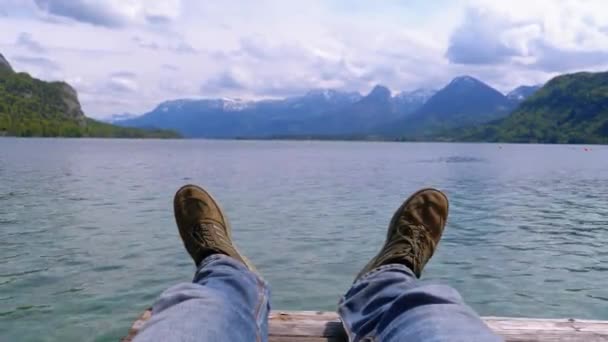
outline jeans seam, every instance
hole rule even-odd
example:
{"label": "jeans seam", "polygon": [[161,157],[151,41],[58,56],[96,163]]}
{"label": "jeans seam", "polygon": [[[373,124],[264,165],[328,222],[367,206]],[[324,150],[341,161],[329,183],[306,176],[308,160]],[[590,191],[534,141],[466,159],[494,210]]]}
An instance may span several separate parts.
{"label": "jeans seam", "polygon": [[348,340],[349,342],[353,342],[353,336],[352,332],[345,322],[344,318],[343,318],[341,310],[338,310],[338,315],[339,317],[345,332],[348,338]]}
{"label": "jeans seam", "polygon": [[[413,272],[406,266],[401,264],[389,264],[385,265],[382,265],[378,267],[371,270],[363,275],[352,284],[351,288],[355,287],[362,282],[367,280],[371,277],[383,271],[389,270],[393,270],[404,271],[413,276],[415,276]],[[338,310],[338,314],[348,338],[349,341],[351,342],[355,341],[355,337],[349,326],[345,324],[345,320],[342,314],[341,305],[346,299],[346,295],[341,297],[340,307]],[[375,330],[364,336],[357,336],[361,341],[365,341],[366,338],[372,341],[377,341],[376,331]]]}
{"label": "jeans seam", "polygon": [[[349,342],[354,342],[355,340],[355,335],[348,325],[345,322],[345,320],[342,313],[341,306],[338,310],[338,315],[348,339]],[[373,341],[377,341],[376,330],[374,330],[365,336],[361,337],[359,337],[358,341],[366,341],[365,338],[369,339],[373,342]],[[345,296],[343,296],[340,304],[345,300]]]}
{"label": "jeans seam", "polygon": [[263,281],[256,276],[256,285],[258,296],[257,304],[254,313],[254,317],[256,325],[256,342],[262,342],[262,336],[260,322],[260,315],[262,308],[264,300],[265,294],[264,285]]}
{"label": "jeans seam", "polygon": [[[266,285],[264,281],[256,274],[252,274],[255,280],[256,284],[257,299],[255,308],[253,314],[256,326],[256,342],[262,342],[262,337],[260,320],[260,316],[265,299],[264,298],[266,297],[265,292]],[[200,264],[197,270],[197,274],[203,269],[213,262],[227,258],[232,260],[229,261],[235,261],[235,264],[239,264],[239,262],[229,256],[221,254],[214,254],[205,258]],[[245,271],[253,273],[243,265],[243,269],[240,265],[236,266],[239,271]]]}

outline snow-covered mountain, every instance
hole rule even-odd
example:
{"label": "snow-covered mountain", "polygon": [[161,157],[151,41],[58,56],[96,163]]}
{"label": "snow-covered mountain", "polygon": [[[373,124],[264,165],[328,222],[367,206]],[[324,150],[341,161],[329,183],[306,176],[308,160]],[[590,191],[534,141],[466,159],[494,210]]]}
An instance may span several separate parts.
{"label": "snow-covered mountain", "polygon": [[138,115],[129,113],[124,113],[122,114],[114,114],[109,117],[103,118],[102,117],[101,121],[113,124],[116,122],[118,122],[131,119],[138,117]]}
{"label": "snow-covered mountain", "polygon": [[414,133],[486,122],[506,115],[517,105],[497,90],[470,76],[462,76],[454,79],[440,91],[429,89],[418,89],[393,93],[385,86],[377,85],[366,95],[332,89],[313,89],[303,95],[278,99],[254,101],[228,98],[212,99],[186,99],[165,101],[143,116],[113,121],[124,126],[163,128],[175,130],[188,137],[226,138],[243,137],[292,136],[336,136]]}

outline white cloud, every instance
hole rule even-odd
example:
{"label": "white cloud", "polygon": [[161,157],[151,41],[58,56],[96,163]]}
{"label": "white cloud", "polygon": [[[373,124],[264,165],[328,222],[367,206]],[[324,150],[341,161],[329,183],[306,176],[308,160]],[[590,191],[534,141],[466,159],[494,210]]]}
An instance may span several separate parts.
{"label": "white cloud", "polygon": [[42,12],[51,16],[66,18],[80,22],[101,26],[110,27],[120,27],[132,24],[139,24],[147,22],[154,23],[165,23],[177,18],[181,9],[181,0],[73,0],[34,0],[35,4]]}
{"label": "white cloud", "polygon": [[466,13],[465,19],[460,27],[459,27],[452,33],[446,55],[451,62],[459,64],[494,64],[503,63],[514,57],[518,57],[523,55],[522,48],[514,38],[521,29],[527,27],[528,23],[521,23],[513,22],[508,18],[482,8],[469,8]]}
{"label": "white cloud", "polygon": [[[608,37],[601,24],[608,21],[608,4],[604,1],[585,0],[581,1],[558,0],[518,1],[498,2],[482,1],[470,10],[464,23],[452,36],[452,43],[458,43],[458,33],[464,31],[470,34],[464,44],[477,40],[488,43],[485,47],[491,48],[497,46],[506,49],[508,53],[503,54],[503,62],[511,60],[518,61],[531,67],[543,68],[545,59],[552,59],[551,55],[560,55],[574,60],[578,56],[585,60],[591,61],[586,55],[608,52]],[[564,65],[577,65],[570,60],[564,60]],[[484,52],[484,45],[478,44],[478,48]],[[474,55],[475,51],[471,50],[469,55]],[[566,71],[558,67],[556,71]],[[589,62],[587,66],[597,65]]]}
{"label": "white cloud", "polygon": [[117,72],[110,75],[109,80],[105,85],[105,87],[108,92],[112,92],[120,94],[123,93],[131,93],[137,91],[139,87],[135,74],[131,72]]}
{"label": "white cloud", "polygon": [[452,32],[446,54],[447,58],[461,69],[465,66],[479,74],[492,75],[499,69],[505,76],[496,75],[488,77],[496,83],[513,85],[523,81],[540,83],[560,73],[584,70],[602,70],[608,67],[608,36],[602,24],[608,21],[608,2],[588,0],[579,1],[559,0],[519,1],[499,2],[482,0],[470,3],[462,23]]}
{"label": "white cloud", "polygon": [[480,78],[504,91],[521,84],[541,83],[557,73],[584,69],[595,70],[604,68],[608,49],[608,6],[602,1],[541,0],[500,2],[487,0],[387,1],[318,0],[300,1],[260,0],[253,2],[242,0],[207,1],[183,0],[0,0],[0,50],[19,71],[27,71],[40,78],[73,80],[87,114],[97,116],[126,112],[143,113],[164,100],[182,97],[233,96],[244,98],[276,97],[303,93],[311,88],[334,88],[366,92],[379,82],[395,90],[411,90],[418,87],[440,87],[456,75],[467,74]]}
{"label": "white cloud", "polygon": [[40,43],[33,38],[31,34],[24,32],[23,32],[18,35],[15,45],[21,46],[35,53],[43,53],[47,50]]}
{"label": "white cloud", "polygon": [[56,62],[44,57],[17,56],[12,59],[16,65],[25,65],[26,67],[30,67],[42,69],[46,69],[48,71],[55,71],[61,69],[61,68]]}

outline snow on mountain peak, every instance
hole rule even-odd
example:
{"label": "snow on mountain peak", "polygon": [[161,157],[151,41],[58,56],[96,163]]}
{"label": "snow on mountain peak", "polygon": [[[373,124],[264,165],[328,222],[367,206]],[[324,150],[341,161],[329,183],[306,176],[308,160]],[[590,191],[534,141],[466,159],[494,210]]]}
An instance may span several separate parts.
{"label": "snow on mountain peak", "polygon": [[246,109],[250,107],[252,103],[251,101],[248,101],[240,99],[226,98],[222,98],[221,101],[223,110],[228,111],[241,111]]}
{"label": "snow on mountain peak", "polygon": [[474,78],[470,76],[465,76],[467,75],[463,76],[460,76],[453,79],[450,83],[450,85],[465,84],[470,85],[475,84],[480,82]]}
{"label": "snow on mountain peak", "polygon": [[322,97],[326,100],[329,100],[338,94],[337,93],[336,91],[332,89],[328,89],[322,88],[324,89],[316,89],[310,90],[307,94],[307,96],[314,97]]}
{"label": "snow on mountain peak", "polygon": [[395,95],[395,98],[399,101],[405,103],[424,103],[435,94],[438,90],[423,88],[418,89],[411,91],[403,91]]}
{"label": "snow on mountain peak", "polygon": [[167,112],[175,108],[180,109],[182,108],[184,104],[194,101],[195,100],[185,99],[180,99],[176,100],[171,100],[163,102],[158,106],[159,111]]}

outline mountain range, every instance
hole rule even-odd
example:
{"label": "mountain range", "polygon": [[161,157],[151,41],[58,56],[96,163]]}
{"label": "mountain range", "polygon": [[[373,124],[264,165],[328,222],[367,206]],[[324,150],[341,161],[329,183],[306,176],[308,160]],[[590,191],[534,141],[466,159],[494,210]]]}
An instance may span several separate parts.
{"label": "mountain range", "polygon": [[468,141],[539,143],[608,143],[608,72],[598,73],[582,72],[557,76],[542,86],[519,86],[505,95],[479,80],[469,76],[457,77],[439,90],[421,89],[393,94],[388,88],[378,84],[367,94],[326,89],[311,90],[304,95],[272,100],[251,101],[236,99],[183,99],[163,102],[150,112],[142,115],[120,114],[107,119],[112,123],[104,123],[91,119],[84,114],[79,102],[77,92],[66,82],[44,82],[22,72],[15,72],[7,60],[0,53],[0,136],[137,137],[178,137],[176,131],[187,137],[222,138],[298,138]]}
{"label": "mountain range", "polygon": [[275,100],[249,101],[234,99],[186,99],[163,102],[153,110],[140,116],[111,121],[122,126],[173,129],[188,137],[205,138],[258,138],[281,137],[398,137],[405,136],[418,137],[427,136],[437,131],[488,122],[506,116],[537,87],[519,87],[506,96],[482,82],[470,76],[462,76],[455,79],[438,91],[430,89],[422,89],[394,94],[386,87],[379,84],[364,96],[356,92],[345,92],[329,89],[313,90],[304,95]]}
{"label": "mountain range", "polygon": [[[489,122],[508,115],[518,104],[520,100],[513,100],[486,84],[470,76],[462,76],[454,79],[447,85],[431,97],[417,110],[411,115],[403,118],[395,123],[391,123],[390,131],[391,135],[415,137],[429,136],[438,131]],[[526,93],[521,96],[528,96],[532,93]]]}
{"label": "mountain range", "polygon": [[127,128],[97,121],[85,116],[79,102],[77,92],[68,84],[64,82],[47,82],[31,77],[28,73],[16,73],[7,60],[0,53],[0,136],[36,136],[53,137],[57,136],[70,137],[129,137],[133,138],[154,137],[179,137],[177,133],[161,130],[147,131],[135,128]]}

